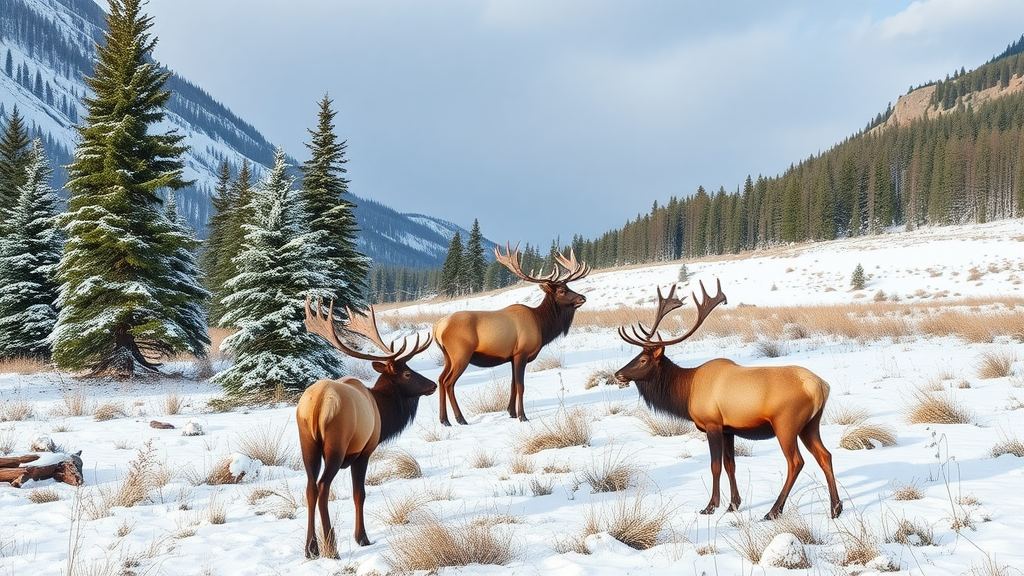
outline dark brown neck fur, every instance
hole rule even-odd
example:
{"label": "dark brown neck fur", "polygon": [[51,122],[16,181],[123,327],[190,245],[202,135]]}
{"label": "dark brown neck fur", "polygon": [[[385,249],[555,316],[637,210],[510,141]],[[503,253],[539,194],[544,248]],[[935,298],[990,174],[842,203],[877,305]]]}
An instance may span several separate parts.
{"label": "dark brown neck fur", "polygon": [[692,381],[693,370],[680,367],[663,355],[658,365],[651,372],[650,379],[635,382],[639,393],[649,407],[655,410],[679,416],[691,421],[688,405]]}
{"label": "dark brown neck fur", "polygon": [[559,306],[555,301],[555,297],[550,293],[545,293],[545,298],[537,307],[531,309],[540,327],[543,345],[547,345],[555,339],[568,333],[574,318],[576,308],[572,306]]}
{"label": "dark brown neck fur", "polygon": [[380,443],[382,444],[394,438],[411,424],[416,415],[420,396],[406,396],[401,393],[398,388],[382,376],[370,391],[376,402],[381,421]]}

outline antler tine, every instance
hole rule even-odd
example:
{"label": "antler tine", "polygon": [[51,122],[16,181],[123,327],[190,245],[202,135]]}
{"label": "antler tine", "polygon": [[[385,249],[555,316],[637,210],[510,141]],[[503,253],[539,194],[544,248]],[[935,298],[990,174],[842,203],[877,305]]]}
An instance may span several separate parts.
{"label": "antler tine", "polygon": [[378,331],[375,315],[375,310],[369,305],[367,314],[363,316],[355,315],[350,308],[346,307],[346,313],[349,319],[347,329],[363,336],[368,339],[383,351],[388,353],[387,358],[395,358],[398,354],[394,349],[393,344],[385,344]]}
{"label": "antler tine", "polygon": [[640,337],[635,327],[631,327],[633,331],[633,336],[627,333],[626,327],[620,326],[618,330],[620,337],[626,342],[634,345],[643,347],[650,343],[648,339]]}
{"label": "antler tine", "polygon": [[536,283],[544,283],[552,281],[552,277],[556,270],[547,277],[537,277],[532,270],[530,275],[522,272],[519,251],[519,242],[514,249],[510,248],[510,243],[506,242],[506,254],[501,254],[499,246],[496,245],[494,249],[496,260],[502,264],[517,276],[526,281]]}
{"label": "antler tine", "polygon": [[591,267],[585,263],[581,263],[577,262],[573,249],[570,247],[570,254],[568,258],[556,252],[555,259],[568,273],[564,278],[559,280],[566,283],[586,277],[591,271]]}
{"label": "antler tine", "polygon": [[717,292],[715,296],[710,296],[707,291],[702,282],[699,283],[701,288],[703,297],[701,301],[697,302],[695,294],[691,292],[691,294],[697,307],[697,319],[694,325],[686,333],[681,336],[671,340],[659,341],[659,344],[666,346],[678,343],[683,341],[690,337],[702,324],[712,310],[720,304],[727,303],[727,299],[721,289],[721,282],[719,278],[717,281]]}
{"label": "antler tine", "polygon": [[[620,336],[626,341],[635,345],[646,346],[654,342],[660,343],[661,339],[657,332],[660,322],[672,311],[683,305],[683,300],[675,297],[675,291],[677,286],[673,283],[667,297],[663,295],[659,286],[657,292],[659,301],[653,324],[650,329],[644,327],[642,323],[638,322],[635,326],[630,326],[634,336],[630,337],[624,333],[624,329],[620,326]],[[653,340],[656,335],[659,340]]]}
{"label": "antler tine", "polygon": [[[343,342],[337,335],[333,313],[333,299],[330,303],[326,317],[323,315],[322,304],[318,299],[316,303],[316,310],[311,310],[310,300],[307,296],[305,304],[305,324],[308,332],[319,335],[346,354],[356,358],[374,361],[379,360],[389,360],[387,356],[379,356],[367,354],[354,349]],[[348,311],[349,319],[353,318],[351,311]]]}
{"label": "antler tine", "polygon": [[402,356],[401,351],[405,349],[408,340],[404,340],[402,347],[396,360],[405,360],[413,357],[428,348],[432,342],[432,335],[428,334],[425,341],[421,344],[420,341],[420,336],[417,332],[415,343],[409,351]]}

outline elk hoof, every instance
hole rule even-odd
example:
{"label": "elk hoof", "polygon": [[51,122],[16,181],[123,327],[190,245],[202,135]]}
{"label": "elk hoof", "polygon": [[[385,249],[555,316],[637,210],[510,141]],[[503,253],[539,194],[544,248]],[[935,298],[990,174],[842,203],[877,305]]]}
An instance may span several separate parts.
{"label": "elk hoof", "polygon": [[739,504],[735,503],[731,503],[727,508],[727,512],[736,512],[739,508]]}
{"label": "elk hoof", "polygon": [[468,423],[465,418],[461,417],[457,417],[456,420],[459,424],[464,425],[468,425]]}
{"label": "elk hoof", "polygon": [[[357,544],[361,546],[368,546],[372,544],[364,534],[362,537],[356,539]],[[334,553],[336,554],[330,557],[335,558],[337,558],[338,557],[336,553]]]}
{"label": "elk hoof", "polygon": [[781,516],[781,510],[772,509],[764,516],[764,520],[774,520]]}
{"label": "elk hoof", "polygon": [[838,518],[843,510],[843,506],[841,502],[835,502],[832,506],[832,518]]}
{"label": "elk hoof", "polygon": [[440,419],[440,423],[445,426],[450,427],[451,425],[448,419]]}
{"label": "elk hoof", "polygon": [[700,514],[707,515],[713,514],[717,507],[717,505],[713,505],[709,504],[708,506],[699,512]]}
{"label": "elk hoof", "polygon": [[518,417],[521,422],[526,422],[530,420],[523,414]]}

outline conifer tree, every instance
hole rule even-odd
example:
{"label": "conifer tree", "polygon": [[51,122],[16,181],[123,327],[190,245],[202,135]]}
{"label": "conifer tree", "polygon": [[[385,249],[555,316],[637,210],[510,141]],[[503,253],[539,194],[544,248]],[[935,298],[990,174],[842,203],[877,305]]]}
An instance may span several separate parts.
{"label": "conifer tree", "polygon": [[217,325],[225,311],[220,301],[226,294],[223,284],[236,274],[231,258],[235,255],[229,248],[231,226],[234,220],[234,211],[237,206],[237,188],[231,185],[231,172],[229,162],[225,161],[220,165],[217,182],[214,187],[214,193],[211,198],[212,212],[208,222],[208,234],[199,259],[200,267],[203,272],[204,286],[211,294],[208,310],[210,323]]}
{"label": "conifer tree", "polygon": [[450,243],[446,258],[442,266],[439,289],[444,294],[450,297],[456,296],[462,294],[462,288],[459,283],[462,266],[463,245],[460,232],[456,231]]}
{"label": "conifer tree", "polygon": [[226,325],[237,326],[239,330],[223,341],[222,348],[233,353],[235,359],[231,367],[215,375],[213,379],[234,395],[270,394],[279,388],[297,393],[320,378],[336,378],[341,372],[341,360],[320,337],[307,333],[304,324],[305,298],[307,287],[323,285],[325,276],[308,264],[323,256],[320,251],[322,232],[306,234],[306,213],[299,191],[293,189],[283,151],[278,148],[274,167],[254,189],[247,211],[253,219],[242,226],[245,233],[240,253],[234,259],[239,274],[225,283],[230,292],[222,301],[227,311],[222,321]]}
{"label": "conifer tree", "polygon": [[309,228],[311,232],[322,232],[321,239],[327,274],[322,285],[310,286],[310,295],[336,300],[336,311],[349,307],[355,310],[365,308],[370,260],[358,251],[356,244],[359,230],[353,210],[356,206],[347,199],[349,181],[343,176],[346,172],[344,165],[347,161],[345,156],[346,142],[339,142],[334,130],[334,112],[331,108],[332,101],[326,94],[319,103],[318,121],[316,130],[308,130],[312,141],[306,145],[312,155],[303,165],[302,195],[310,218]]}
{"label": "conifer tree", "polygon": [[466,243],[465,252],[460,264],[466,281],[465,288],[470,292],[478,292],[482,290],[487,267],[487,263],[484,257],[484,250],[482,244],[482,236],[477,218],[475,219]]}
{"label": "conifer tree", "polygon": [[209,344],[207,318],[205,304],[212,295],[200,283],[201,274],[196,253],[199,243],[193,231],[178,210],[176,199],[174,193],[169,193],[165,208],[165,216],[172,226],[162,234],[161,242],[174,250],[168,259],[170,274],[166,279],[166,284],[158,288],[167,294],[162,300],[168,302],[172,321],[182,329],[188,340],[187,350],[205,350],[205,346]]}
{"label": "conifer tree", "polygon": [[10,225],[6,234],[0,238],[0,358],[24,357],[47,360],[50,356],[50,345],[48,340],[57,317],[55,305],[58,291],[53,275],[60,257],[62,240],[54,224],[57,211],[57,197],[49,184],[51,171],[40,142],[36,139],[29,151],[26,178],[20,189],[19,200],[10,216]]}
{"label": "conifer tree", "polygon": [[12,109],[10,118],[6,120],[0,133],[0,236],[4,233],[7,228],[9,220],[19,200],[19,192],[26,179],[26,170],[29,164],[30,138],[23,119],[16,105]]}
{"label": "conifer tree", "polygon": [[206,328],[193,318],[190,306],[181,307],[195,292],[179,293],[181,286],[196,286],[195,279],[179,277],[181,238],[163,210],[159,190],[176,190],[190,184],[182,178],[183,136],[172,132],[151,134],[149,129],[162,121],[170,92],[163,88],[170,74],[151,59],[156,40],[148,33],[153,21],[140,10],[141,0],[111,0],[103,46],[98,45],[93,76],[85,80],[93,95],[83,100],[87,113],[77,128],[79,138],[74,161],[68,168],[69,209],[57,219],[67,238],[57,274],[60,285],[59,313],[52,337],[53,358],[61,368],[128,377],[140,371],[156,371],[159,359],[182,351],[205,356]]}

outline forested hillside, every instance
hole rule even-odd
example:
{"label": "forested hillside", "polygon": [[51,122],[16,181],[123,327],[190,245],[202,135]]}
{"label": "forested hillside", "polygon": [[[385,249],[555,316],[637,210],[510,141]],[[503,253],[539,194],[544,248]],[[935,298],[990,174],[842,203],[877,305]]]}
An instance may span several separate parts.
{"label": "forested hillside", "polygon": [[702,187],[691,195],[653,206],[651,211],[593,240],[574,237],[573,248],[589,264],[601,267],[739,252],[786,243],[873,234],[888,228],[978,222],[1024,216],[1024,54],[1024,37],[990,62],[971,72],[961,71],[944,80],[919,87],[900,99],[902,103],[918,100],[923,104],[911,115],[899,103],[895,109],[904,111],[898,122],[891,106],[859,133],[823,153],[793,165],[778,177],[748,176],[744,184],[729,192],[723,187],[712,193]]}

